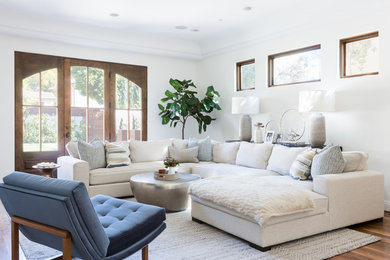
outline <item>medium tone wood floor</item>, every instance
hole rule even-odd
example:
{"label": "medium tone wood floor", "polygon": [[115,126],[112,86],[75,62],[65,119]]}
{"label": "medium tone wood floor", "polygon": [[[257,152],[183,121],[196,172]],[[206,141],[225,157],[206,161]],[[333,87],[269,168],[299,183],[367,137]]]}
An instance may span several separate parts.
{"label": "medium tone wood floor", "polygon": [[[353,229],[362,232],[367,233],[381,237],[381,241],[365,246],[341,255],[331,258],[335,260],[340,260],[344,259],[348,260],[373,259],[390,259],[390,212],[385,212],[385,216],[382,222],[371,222],[354,226]],[[10,220],[1,202],[0,203],[0,259],[3,260],[11,259],[11,243],[10,224]],[[20,260],[26,260],[21,249],[20,248]]]}

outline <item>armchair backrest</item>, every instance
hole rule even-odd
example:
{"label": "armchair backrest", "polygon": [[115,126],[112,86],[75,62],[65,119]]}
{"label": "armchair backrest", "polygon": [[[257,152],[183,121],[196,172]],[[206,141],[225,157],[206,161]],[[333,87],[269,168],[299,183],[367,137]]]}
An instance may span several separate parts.
{"label": "armchair backrest", "polygon": [[[4,184],[0,184],[0,197],[6,210],[11,217],[16,216],[69,231],[72,237],[72,256],[76,256],[83,259],[95,259],[104,257],[107,252],[109,241],[99,220],[88,195],[85,185],[81,182],[67,180],[48,178],[20,172],[14,172],[3,178]],[[35,242],[43,244],[58,250],[62,250],[62,243],[60,238],[50,234],[27,227],[20,226],[20,229],[27,238]]]}

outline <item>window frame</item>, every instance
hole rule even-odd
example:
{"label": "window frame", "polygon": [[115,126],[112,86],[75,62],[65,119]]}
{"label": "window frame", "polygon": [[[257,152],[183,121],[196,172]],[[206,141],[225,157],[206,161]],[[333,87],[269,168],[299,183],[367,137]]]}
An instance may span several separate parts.
{"label": "window frame", "polygon": [[339,48],[340,68],[340,78],[348,78],[364,76],[373,75],[378,75],[379,71],[375,72],[361,73],[360,74],[346,75],[346,45],[349,43],[368,39],[372,38],[379,37],[379,31],[374,31],[376,32],[367,33],[346,38],[340,39],[339,44]]}
{"label": "window frame", "polygon": [[239,62],[236,63],[236,91],[254,90],[255,88],[256,87],[251,88],[247,88],[243,89],[241,83],[241,78],[242,78],[241,74],[241,70],[242,66],[253,64],[255,64],[255,58]]}
{"label": "window frame", "polygon": [[282,57],[301,53],[308,52],[314,50],[320,50],[321,48],[321,44],[318,44],[306,47],[292,50],[284,52],[268,55],[268,87],[272,87],[285,86],[299,84],[306,83],[321,82],[321,77],[320,79],[303,81],[288,83],[278,84],[274,84],[274,79],[273,75],[274,69],[274,59]]}

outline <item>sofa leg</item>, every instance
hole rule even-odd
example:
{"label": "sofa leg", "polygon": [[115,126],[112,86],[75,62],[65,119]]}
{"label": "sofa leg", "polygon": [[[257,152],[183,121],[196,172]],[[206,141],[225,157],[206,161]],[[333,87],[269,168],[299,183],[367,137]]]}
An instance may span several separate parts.
{"label": "sofa leg", "polygon": [[142,250],[142,260],[148,260],[148,245],[146,245]]}
{"label": "sofa leg", "polygon": [[262,247],[255,244],[249,242],[249,246],[262,252],[264,252],[269,251],[272,247],[270,246],[266,247]]}
{"label": "sofa leg", "polygon": [[15,222],[11,219],[11,231],[12,249],[12,260],[19,260],[19,224]]}
{"label": "sofa leg", "polygon": [[192,221],[196,222],[200,224],[203,224],[204,222],[196,218],[192,217]]}

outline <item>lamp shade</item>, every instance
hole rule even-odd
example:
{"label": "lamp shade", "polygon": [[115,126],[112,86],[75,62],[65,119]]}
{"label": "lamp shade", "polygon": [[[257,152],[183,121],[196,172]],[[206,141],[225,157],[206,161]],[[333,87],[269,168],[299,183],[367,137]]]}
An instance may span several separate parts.
{"label": "lamp shade", "polygon": [[300,91],[299,94],[299,111],[302,112],[330,112],[335,111],[335,93],[334,91],[324,90],[315,90],[311,91]]}
{"label": "lamp shade", "polygon": [[233,97],[232,100],[232,114],[242,114],[249,115],[258,114],[259,112],[260,105],[259,98],[255,97]]}

